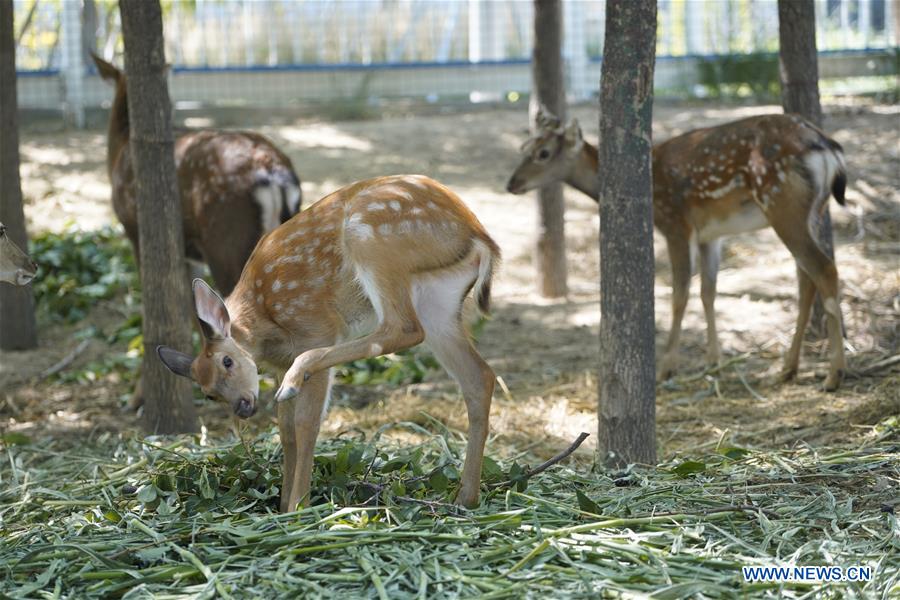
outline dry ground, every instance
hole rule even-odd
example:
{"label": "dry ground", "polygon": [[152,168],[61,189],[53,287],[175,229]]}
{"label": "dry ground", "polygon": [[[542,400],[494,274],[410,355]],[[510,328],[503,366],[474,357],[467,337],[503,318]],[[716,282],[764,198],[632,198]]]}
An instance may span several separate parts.
{"label": "dry ground", "polygon": [[[808,344],[797,382],[778,386],[772,380],[792,331],[795,314],[795,280],[793,260],[771,231],[742,235],[727,241],[717,306],[722,347],[730,364],[716,373],[703,373],[704,324],[696,280],[685,320],[682,377],[658,388],[658,438],[663,458],[727,443],[764,447],[851,442],[865,427],[900,411],[900,364],[863,375],[866,368],[898,352],[900,313],[900,113],[899,107],[851,102],[826,106],[826,128],[845,148],[850,170],[849,209],[831,205],[836,224],[838,266],[842,278],[850,376],[838,394],[820,392],[826,352],[821,342]],[[287,150],[301,176],[306,204],[353,180],[391,173],[424,173],[449,184],[469,203],[501,245],[505,258],[495,289],[495,315],[480,334],[479,347],[509,389],[494,396],[492,452],[503,454],[528,452],[539,457],[553,454],[581,431],[595,432],[596,366],[598,359],[598,221],[596,204],[573,189],[567,190],[567,230],[571,293],[565,301],[544,302],[534,294],[531,259],[536,223],[535,200],[504,193],[505,181],[517,161],[517,150],[525,135],[525,111],[524,107],[427,116],[398,114],[371,121],[327,122],[250,113],[242,126],[259,128]],[[45,328],[39,351],[0,355],[0,416],[2,427],[39,433],[69,431],[78,433],[135,426],[134,416],[119,412],[128,387],[113,378],[86,387],[41,381],[39,375],[79,344],[70,336],[79,326]],[[22,174],[30,230],[60,229],[71,221],[88,230],[112,222],[105,166],[105,137],[101,128],[75,133],[31,126],[22,133]],[[459,430],[466,426],[463,404],[443,374],[435,372],[427,383],[403,388],[341,386],[325,428],[327,436],[354,429],[370,431],[391,420],[427,421],[423,411]],[[718,107],[672,104],[656,106],[654,136],[658,141],[690,129],[758,113],[777,112],[779,107]],[[670,274],[662,242],[657,238],[657,343],[660,347],[669,328]],[[89,320],[102,328],[121,319],[114,303],[100,303]],[[597,115],[593,106],[575,108],[589,140],[596,141]],[[206,405],[201,412],[211,431],[227,427],[224,407]],[[111,351],[96,339],[73,363],[71,368]],[[267,412],[255,425],[266,425]],[[589,456],[590,439],[581,455]]]}

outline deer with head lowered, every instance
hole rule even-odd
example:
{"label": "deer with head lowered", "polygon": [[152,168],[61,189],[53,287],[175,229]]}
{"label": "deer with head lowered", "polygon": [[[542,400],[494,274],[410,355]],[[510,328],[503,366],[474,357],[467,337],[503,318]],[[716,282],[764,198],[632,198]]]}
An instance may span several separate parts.
{"label": "deer with head lowered", "polygon": [[[297,213],[301,203],[301,188],[290,159],[261,134],[243,131],[175,130],[175,157],[178,185],[182,208],[185,251],[188,258],[206,263],[218,287],[227,294],[237,282],[244,265],[260,237]],[[118,68],[94,55],[93,59],[102,78],[115,85],[115,94],[109,118],[107,167],[112,189],[112,203],[116,216],[122,224],[139,260],[139,247],[135,182],[129,147],[129,126],[126,75]]]}
{"label": "deer with head lowered", "polygon": [[284,481],[280,509],[285,512],[308,500],[315,443],[330,391],[330,369],[338,364],[400,351],[424,342],[461,388],[469,418],[468,442],[457,502],[470,507],[478,502],[482,461],[495,375],[473,346],[461,321],[462,303],[472,290],[482,313],[488,312],[492,274],[500,251],[478,220],[451,190],[424,176],[408,175],[384,177],[357,182],[332,193],[264,237],[256,247],[233,291],[224,301],[200,279],[193,286],[196,314],[203,332],[203,348],[196,358],[161,345],[156,352],[172,372],[195,380],[207,396],[228,402],[237,416],[247,418],[255,412],[258,395],[257,364],[268,365],[284,375],[276,395],[280,435],[284,450]]}
{"label": "deer with head lowered", "polygon": [[14,243],[9,237],[5,226],[0,222],[0,281],[18,286],[24,286],[31,282],[37,272],[37,266],[31,258]]}
{"label": "deer with head lowered", "polygon": [[[824,300],[830,348],[830,365],[824,386],[829,392],[839,388],[845,370],[837,269],[832,259],[818,246],[813,231],[831,193],[843,205],[847,173],[841,146],[816,127],[796,115],[764,115],[688,132],[653,146],[652,157],[654,225],[665,238],[673,272],[672,324],[659,372],[661,380],[671,375],[676,365],[681,325],[688,297],[691,272],[691,246],[695,243],[699,251],[702,299],[707,323],[707,361],[717,363],[720,355],[714,306],[721,237],[771,227],[795,258],[799,289],[797,326],[780,375],[784,381],[796,376],[803,338],[816,290]],[[566,125],[542,108],[538,116],[539,132],[522,146],[523,158],[506,185],[509,192],[519,194],[555,181],[564,181],[600,202],[599,151],[584,140],[577,120]]]}

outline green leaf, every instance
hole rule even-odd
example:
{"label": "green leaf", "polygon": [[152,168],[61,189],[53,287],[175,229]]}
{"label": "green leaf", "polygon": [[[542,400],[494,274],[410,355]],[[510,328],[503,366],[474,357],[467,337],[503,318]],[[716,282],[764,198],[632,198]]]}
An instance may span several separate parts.
{"label": "green leaf", "polygon": [[432,489],[438,492],[443,492],[447,490],[449,483],[449,481],[442,471],[435,471],[429,478],[429,484]]}
{"label": "green leaf", "polygon": [[6,446],[27,445],[31,443],[31,438],[23,433],[15,432],[8,432],[3,434],[0,438]]}
{"label": "green leaf", "polygon": [[676,467],[672,469],[672,472],[680,477],[686,477],[692,474],[700,473],[705,471],[707,467],[705,463],[697,461],[684,461]]}
{"label": "green leaf", "polygon": [[483,460],[482,471],[482,477],[486,479],[492,479],[503,476],[503,472],[499,464],[489,456],[485,456]]}
{"label": "green leaf", "polygon": [[200,494],[203,499],[212,499],[216,497],[216,492],[212,485],[210,478],[205,468],[204,468],[201,474],[200,481]]}
{"label": "green leaf", "polygon": [[157,489],[153,484],[148,484],[141,487],[137,494],[137,500],[145,504],[153,502],[157,497]]}
{"label": "green leaf", "polygon": [[718,450],[719,454],[729,459],[734,460],[739,460],[743,458],[751,453],[751,451],[747,449],[738,447],[723,447]]}
{"label": "green leaf", "polygon": [[576,496],[580,510],[597,515],[601,515],[602,511],[598,505],[583,493],[579,490],[576,490]]}

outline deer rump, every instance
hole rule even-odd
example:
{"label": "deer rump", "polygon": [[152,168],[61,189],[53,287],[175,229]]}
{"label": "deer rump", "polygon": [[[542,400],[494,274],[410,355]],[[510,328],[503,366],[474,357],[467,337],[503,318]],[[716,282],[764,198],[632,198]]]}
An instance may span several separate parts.
{"label": "deer rump", "polygon": [[[245,263],[260,238],[298,212],[302,201],[300,183],[289,158],[262,135],[247,131],[180,130],[176,132],[175,157],[179,194],[181,199],[185,254],[187,258],[206,263],[218,287],[227,295],[235,286]],[[122,148],[110,170],[113,209],[134,247],[135,255],[139,259],[139,240],[137,220],[136,189],[128,144]]]}

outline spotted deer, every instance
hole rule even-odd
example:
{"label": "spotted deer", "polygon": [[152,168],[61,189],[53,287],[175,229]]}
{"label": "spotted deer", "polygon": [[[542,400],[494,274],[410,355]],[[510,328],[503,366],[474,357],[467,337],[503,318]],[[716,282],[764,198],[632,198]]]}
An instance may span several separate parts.
{"label": "spotted deer", "polygon": [[[673,274],[672,324],[659,372],[661,380],[670,376],[675,369],[682,321],[689,293],[692,244],[699,249],[702,299],[707,323],[707,361],[717,363],[720,355],[714,306],[722,237],[771,226],[796,260],[799,289],[799,309],[795,333],[780,377],[786,381],[796,376],[803,337],[816,290],[824,300],[830,345],[830,365],[824,388],[831,392],[840,386],[845,369],[837,271],[833,260],[818,246],[813,231],[831,193],[843,206],[846,183],[846,171],[842,147],[816,127],[796,115],[764,115],[688,132],[653,146],[653,222],[666,241]],[[519,194],[555,181],[564,181],[599,202],[599,162],[597,149],[583,140],[581,129],[574,119],[566,126],[544,109],[538,114],[539,131],[522,146],[523,158],[506,185],[509,192]]]}
{"label": "spotted deer", "polygon": [[162,345],[158,349],[159,358],[175,373],[195,380],[207,396],[228,402],[237,416],[246,418],[255,413],[258,396],[257,364],[268,365],[284,375],[276,395],[281,440],[284,448],[284,478],[280,510],[287,511],[308,500],[315,442],[330,392],[330,369],[338,364],[400,351],[424,342],[459,385],[466,404],[469,422],[468,442],[457,502],[470,507],[478,502],[481,468],[495,375],[475,349],[461,321],[462,303],[472,290],[481,313],[488,313],[492,273],[500,255],[500,250],[473,214],[451,190],[425,176],[403,175],[364,180],[339,189],[264,237],[254,250],[234,291],[224,300],[199,279],[193,285],[196,314],[203,331],[203,350],[194,358]]}
{"label": "spotted deer", "polygon": [[[261,134],[244,131],[176,130],[175,157],[178,186],[182,204],[183,226],[186,257],[206,263],[218,287],[227,295],[237,282],[244,264],[262,235],[272,230],[298,212],[301,204],[301,188],[290,159]],[[126,78],[122,71],[97,56],[92,56],[102,78],[115,85],[115,95],[111,106],[108,133],[107,167],[112,189],[113,208],[133,246],[136,260],[139,256],[136,196],[136,185],[129,147],[129,125]]]}
{"label": "spotted deer", "polygon": [[37,266],[24,251],[19,248],[9,237],[5,226],[0,222],[0,281],[17,286],[24,286],[31,282],[37,271]]}

